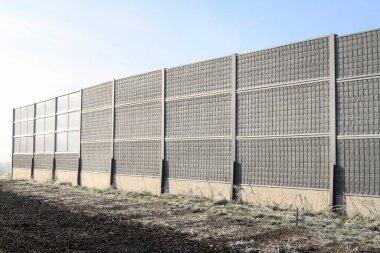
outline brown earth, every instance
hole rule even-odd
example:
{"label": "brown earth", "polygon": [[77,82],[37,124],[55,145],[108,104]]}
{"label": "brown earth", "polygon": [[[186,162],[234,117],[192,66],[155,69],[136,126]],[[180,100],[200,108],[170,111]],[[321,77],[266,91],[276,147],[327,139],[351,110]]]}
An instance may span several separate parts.
{"label": "brown earth", "polygon": [[[97,191],[63,185],[41,185],[29,182],[0,181],[0,252],[295,252],[343,252],[347,249],[337,243],[332,243],[323,245],[308,231],[300,229],[281,228],[275,229],[262,222],[230,218],[222,213],[211,213],[185,206],[175,206],[179,203],[188,202],[186,198],[178,201],[177,197],[169,196],[161,198],[148,195],[129,194],[113,190],[105,191]],[[187,204],[191,205],[203,199],[193,199]],[[216,203],[212,208],[225,203]]]}

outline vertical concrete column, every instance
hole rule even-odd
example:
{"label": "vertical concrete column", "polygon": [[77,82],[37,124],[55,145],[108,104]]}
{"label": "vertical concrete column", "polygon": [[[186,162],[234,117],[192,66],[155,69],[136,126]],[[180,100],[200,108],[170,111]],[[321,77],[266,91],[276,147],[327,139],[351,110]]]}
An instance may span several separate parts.
{"label": "vertical concrete column", "polygon": [[231,166],[230,187],[230,199],[231,201],[235,199],[236,195],[235,190],[235,185],[236,163],[236,84],[237,58],[237,54],[233,53],[231,59],[231,113]]}
{"label": "vertical concrete column", "polygon": [[79,147],[78,160],[77,177],[77,185],[80,186],[81,184],[81,168],[82,170],[81,163],[82,165],[81,156],[81,151],[82,129],[82,105],[83,93],[83,89],[81,89],[80,92],[80,113],[79,130]]}
{"label": "vertical concrete column", "polygon": [[335,34],[331,34],[329,37],[329,66],[330,78],[329,82],[330,90],[329,88],[330,96],[330,130],[331,134],[330,139],[330,157],[329,180],[329,186],[330,190],[329,199],[330,207],[333,208],[335,204],[335,178],[336,156],[336,143],[337,139],[336,134],[336,73],[335,54],[336,56],[335,49]]}
{"label": "vertical concrete column", "polygon": [[14,147],[14,138],[15,132],[14,130],[15,126],[14,121],[15,123],[15,110],[13,107],[12,112],[13,112],[12,117],[12,150],[11,155],[12,153],[11,164],[11,178],[13,181],[13,163]]}
{"label": "vertical concrete column", "polygon": [[162,78],[161,93],[161,160],[160,181],[161,181],[160,186],[160,193],[164,193],[165,191],[165,140],[165,91],[166,75],[166,71],[165,67],[162,71],[161,80]]}
{"label": "vertical concrete column", "polygon": [[36,103],[34,103],[33,106],[34,110],[33,117],[33,137],[32,135],[33,142],[32,153],[32,157],[31,174],[31,178],[34,179],[34,160],[35,148],[35,144],[36,128]]}
{"label": "vertical concrete column", "polygon": [[115,186],[115,177],[116,171],[114,157],[114,147],[115,129],[115,79],[113,79],[112,84],[112,124],[111,145],[111,149],[110,158],[111,156],[110,163],[110,185],[113,186],[111,185]]}
{"label": "vertical concrete column", "polygon": [[[54,149],[53,158],[52,175],[52,180],[55,181],[56,162],[57,142],[57,122],[58,104],[58,97],[55,97],[55,105],[54,122]],[[68,138],[67,137],[66,142],[68,142]]]}

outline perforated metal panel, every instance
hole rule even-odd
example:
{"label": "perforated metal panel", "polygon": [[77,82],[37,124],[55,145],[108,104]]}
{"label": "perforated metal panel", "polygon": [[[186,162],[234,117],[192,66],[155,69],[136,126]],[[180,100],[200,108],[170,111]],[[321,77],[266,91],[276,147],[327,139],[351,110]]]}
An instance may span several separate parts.
{"label": "perforated metal panel", "polygon": [[101,107],[112,106],[112,82],[108,82],[106,83],[105,83],[94,86],[84,89],[83,88],[82,103],[82,110],[87,110]]}
{"label": "perforated metal panel", "polygon": [[184,141],[170,141],[165,144],[166,152],[165,156],[166,162],[166,170],[169,178],[190,179],[199,180],[222,181],[228,182],[230,180],[231,168],[231,145],[229,140],[188,140]]}
{"label": "perforated metal panel", "polygon": [[105,172],[110,173],[111,153],[111,142],[98,142],[96,143],[82,143],[81,146],[82,170],[92,172]]}
{"label": "perforated metal panel", "polygon": [[162,164],[161,160],[160,145],[161,145],[160,141],[135,141],[131,142],[115,142],[115,155],[117,174],[137,175],[148,176],[159,176]]}
{"label": "perforated metal panel", "polygon": [[108,140],[112,139],[112,109],[101,110],[97,111],[82,113],[82,141],[99,140]]}
{"label": "perforated metal panel", "polygon": [[319,82],[317,83],[308,84],[249,92],[239,93],[237,99],[237,106],[238,110],[237,125],[238,135],[243,136],[268,135],[296,134],[305,133],[324,133],[329,132],[329,86],[327,82]]}
{"label": "perforated metal panel", "polygon": [[329,76],[329,65],[328,61],[329,57],[328,42],[328,37],[288,45],[255,52],[241,55],[237,57],[237,89],[247,88],[279,83],[318,78]]}
{"label": "perforated metal panel", "polygon": [[160,137],[161,133],[161,102],[154,102],[156,103],[139,104],[135,105],[116,108],[115,117],[115,139],[124,139],[145,138]]}
{"label": "perforated metal panel", "polygon": [[35,154],[34,157],[34,168],[37,169],[52,170],[53,168],[53,161],[54,155],[52,154]]}
{"label": "perforated metal panel", "polygon": [[237,141],[237,160],[242,172],[242,182],[247,184],[285,186],[298,187],[329,188],[329,139],[328,137],[320,137],[318,138],[295,138],[273,139],[246,139]]}
{"label": "perforated metal panel", "polygon": [[366,32],[348,36],[338,37],[336,41],[337,74],[339,78],[357,76],[377,73],[380,73],[380,29],[375,31]]}
{"label": "perforated metal panel", "polygon": [[195,94],[209,92],[224,90],[227,90],[231,88],[231,57],[225,57],[178,67],[167,69],[166,74],[166,97],[172,97]]}
{"label": "perforated metal panel", "polygon": [[339,140],[337,146],[338,168],[340,172],[340,178],[339,176],[340,183],[339,187],[342,191],[350,193],[359,194],[380,195],[380,139],[353,139],[349,140]]}
{"label": "perforated metal panel", "polygon": [[68,153],[64,154],[57,154],[55,155],[56,161],[56,170],[64,170],[77,171],[78,169],[78,154],[73,154]]}
{"label": "perforated metal panel", "polygon": [[116,105],[146,100],[155,99],[159,99],[161,96],[161,90],[162,76],[161,71],[156,71],[147,73],[116,80],[115,87],[115,103]]}
{"label": "perforated metal panel", "polygon": [[12,158],[13,160],[13,168],[20,168],[27,169],[31,169],[32,165],[32,155],[22,154],[13,154]]}
{"label": "perforated metal panel", "polygon": [[222,136],[229,135],[231,130],[231,97],[228,93],[227,95],[220,95],[173,101],[167,102],[166,107],[166,127],[165,131],[166,137],[177,137],[200,136]]}
{"label": "perforated metal panel", "polygon": [[371,79],[352,81],[348,82],[338,83],[337,94],[337,131],[339,135],[373,134],[380,134],[380,78],[375,79]]}

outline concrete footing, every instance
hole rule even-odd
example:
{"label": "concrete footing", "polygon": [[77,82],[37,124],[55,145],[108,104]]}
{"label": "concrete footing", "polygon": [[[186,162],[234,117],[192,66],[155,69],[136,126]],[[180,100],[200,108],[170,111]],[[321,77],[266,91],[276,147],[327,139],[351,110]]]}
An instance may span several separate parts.
{"label": "concrete footing", "polygon": [[64,183],[68,183],[74,186],[77,185],[77,171],[61,170],[57,170],[55,173],[55,179],[57,182]]}
{"label": "concrete footing", "polygon": [[52,171],[50,170],[39,169],[35,169],[34,172],[34,180],[40,183],[51,183],[52,181]]}
{"label": "concrete footing", "polygon": [[316,211],[323,210],[328,210],[329,206],[329,189],[320,189],[298,188],[276,187],[266,186],[246,185],[242,185],[241,190],[239,194],[243,201],[250,203],[261,205],[272,205],[278,206],[284,208],[302,208],[306,210],[312,210]]}
{"label": "concrete footing", "polygon": [[92,172],[82,171],[81,176],[81,186],[87,187],[89,188],[106,189],[110,187],[110,173],[102,173]]}
{"label": "concrete footing", "polygon": [[31,178],[31,169],[29,168],[13,168],[13,175],[12,179],[15,180],[30,180]]}
{"label": "concrete footing", "polygon": [[130,192],[148,192],[153,194],[158,195],[161,193],[161,182],[159,177],[151,177],[135,176],[121,175],[117,175],[115,176],[116,180],[116,188],[122,190]]}

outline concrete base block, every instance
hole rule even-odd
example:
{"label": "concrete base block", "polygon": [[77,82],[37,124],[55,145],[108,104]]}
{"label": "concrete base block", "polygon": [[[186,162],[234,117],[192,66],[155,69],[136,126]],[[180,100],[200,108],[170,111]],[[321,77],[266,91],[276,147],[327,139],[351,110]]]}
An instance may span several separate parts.
{"label": "concrete base block", "polygon": [[345,198],[346,210],[348,216],[352,216],[360,214],[364,216],[376,216],[380,217],[380,196],[376,196],[354,195],[350,195],[346,194]]}
{"label": "concrete base block", "polygon": [[31,170],[29,167],[28,169],[22,168],[13,168],[13,180],[27,180],[31,179]]}
{"label": "concrete base block", "polygon": [[159,195],[161,191],[160,192],[161,185],[161,181],[159,177],[150,177],[136,176],[120,175],[116,175],[116,188],[122,190],[130,192],[148,192],[157,195]]}
{"label": "concrete base block", "polygon": [[34,180],[40,183],[52,183],[52,172],[51,170],[35,169],[34,172]]}
{"label": "concrete base block", "polygon": [[81,186],[87,187],[90,188],[102,189],[106,189],[110,187],[110,173],[99,173],[82,171],[81,176]]}
{"label": "concrete base block", "polygon": [[241,187],[240,196],[242,200],[251,203],[261,205],[275,205],[284,208],[303,208],[306,210],[314,211],[325,210],[329,209],[329,189],[319,189],[297,188],[274,187],[266,186],[242,185]]}
{"label": "concrete base block", "polygon": [[197,181],[186,180],[174,179],[169,179],[169,193],[174,194],[190,195],[197,196],[205,197],[217,200],[223,199],[230,200],[230,184],[226,182],[219,182]]}
{"label": "concrete base block", "polygon": [[77,171],[71,171],[57,170],[55,173],[55,179],[57,182],[64,183],[69,183],[74,186],[77,185]]}

